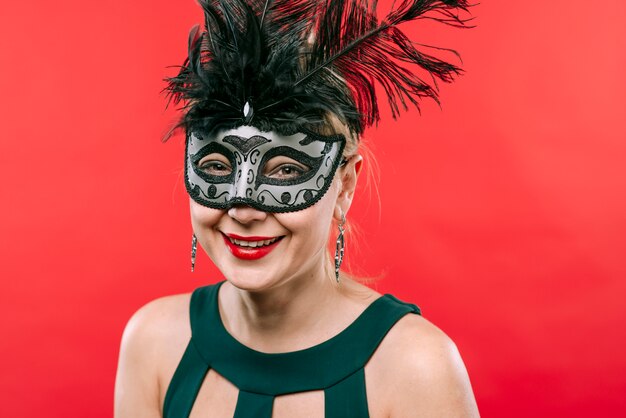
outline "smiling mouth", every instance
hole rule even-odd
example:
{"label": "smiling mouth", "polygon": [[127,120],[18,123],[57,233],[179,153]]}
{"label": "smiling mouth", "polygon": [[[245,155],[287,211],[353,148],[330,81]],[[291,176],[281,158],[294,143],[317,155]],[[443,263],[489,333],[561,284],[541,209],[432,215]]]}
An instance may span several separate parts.
{"label": "smiling mouth", "polygon": [[268,239],[261,240],[255,239],[256,240],[251,240],[237,239],[230,236],[226,235],[229,241],[234,244],[241,247],[254,248],[262,247],[270,245],[279,240],[283,238],[282,236]]}
{"label": "smiling mouth", "polygon": [[233,234],[228,234],[222,233],[224,241],[231,254],[240,259],[245,260],[256,260],[262,258],[271,252],[285,236],[269,237],[252,236],[246,237],[240,236]]}

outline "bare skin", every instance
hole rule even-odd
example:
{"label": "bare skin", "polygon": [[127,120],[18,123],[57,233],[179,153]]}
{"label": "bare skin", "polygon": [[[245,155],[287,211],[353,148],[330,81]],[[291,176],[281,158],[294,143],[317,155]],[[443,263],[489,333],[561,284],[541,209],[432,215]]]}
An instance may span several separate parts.
{"label": "bare skin", "polygon": [[[325,196],[313,206],[300,212],[281,214],[263,213],[248,207],[237,207],[227,211],[212,210],[191,202],[192,223],[199,241],[229,281],[220,288],[218,300],[224,325],[237,340],[258,351],[275,353],[299,350],[321,343],[339,333],[357,318],[380,294],[354,281],[344,278],[339,286],[330,276],[324,254],[330,222],[349,210],[360,166],[360,158],[353,158],[347,166],[340,169],[333,184]],[[392,328],[365,367],[368,406],[371,418],[406,417],[475,417],[479,416],[465,367],[453,342],[441,331],[425,319],[416,315],[406,315]],[[159,298],[142,308],[130,319],[123,336],[115,392],[115,418],[160,418],[166,390],[191,336],[188,313],[190,294]],[[237,398],[237,389],[221,376],[210,370],[194,405],[191,417],[232,418]],[[279,246],[260,265],[235,260],[223,249],[222,232],[264,236],[285,235]],[[324,392],[315,391],[276,397],[273,413],[274,418],[324,417]]]}

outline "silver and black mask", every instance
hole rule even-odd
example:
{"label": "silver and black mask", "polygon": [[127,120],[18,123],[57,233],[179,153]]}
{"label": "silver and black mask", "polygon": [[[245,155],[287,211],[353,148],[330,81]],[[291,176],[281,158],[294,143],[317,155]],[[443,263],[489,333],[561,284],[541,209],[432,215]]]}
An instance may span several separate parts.
{"label": "silver and black mask", "polygon": [[215,135],[204,135],[198,131],[188,133],[186,149],[185,180],[187,190],[191,198],[199,204],[216,209],[227,209],[235,205],[247,205],[266,212],[289,212],[305,209],[320,200],[331,185],[336,170],[341,163],[345,140],[343,135],[322,136],[310,132],[284,136],[274,132],[263,132],[251,126],[243,126],[220,132]]}

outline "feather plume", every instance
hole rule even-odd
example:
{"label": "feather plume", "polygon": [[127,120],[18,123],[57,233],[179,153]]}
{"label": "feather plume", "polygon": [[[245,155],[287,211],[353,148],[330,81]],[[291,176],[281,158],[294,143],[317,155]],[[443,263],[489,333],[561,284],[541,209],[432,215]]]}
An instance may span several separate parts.
{"label": "feather plume", "polygon": [[[425,97],[438,101],[436,80],[449,82],[462,72],[460,68],[425,52],[425,48],[456,52],[442,48],[429,47],[412,41],[398,27],[407,22],[428,19],[463,28],[467,22],[458,15],[468,9],[467,0],[401,0],[379,23],[376,13],[376,0],[198,0],[205,13],[205,30],[195,26],[190,32],[187,57],[177,76],[166,79],[169,100],[177,104],[182,102],[183,116],[177,126],[207,132],[249,124],[263,130],[275,130],[287,134],[302,130],[315,130],[325,123],[327,113],[333,113],[356,134],[361,134],[365,128],[378,122],[380,118],[375,85],[382,86],[394,118],[411,104],[419,110],[419,101]],[[422,80],[417,71],[430,76],[428,81]]]}

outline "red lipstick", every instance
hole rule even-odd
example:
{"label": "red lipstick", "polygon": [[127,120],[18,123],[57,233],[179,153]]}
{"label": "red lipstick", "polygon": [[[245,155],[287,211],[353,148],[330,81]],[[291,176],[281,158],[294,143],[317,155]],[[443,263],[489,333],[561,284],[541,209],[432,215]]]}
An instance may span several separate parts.
{"label": "red lipstick", "polygon": [[[259,259],[270,253],[277,245],[278,243],[283,237],[271,237],[249,236],[245,237],[234,234],[223,234],[224,242],[232,254],[239,259],[248,260],[254,260]],[[231,241],[230,239],[247,242],[256,242],[274,240],[276,240],[267,245],[262,245],[254,247],[250,246],[239,245]]]}

